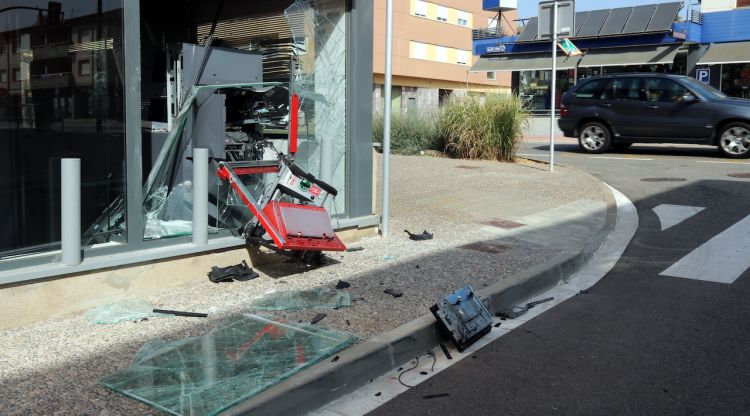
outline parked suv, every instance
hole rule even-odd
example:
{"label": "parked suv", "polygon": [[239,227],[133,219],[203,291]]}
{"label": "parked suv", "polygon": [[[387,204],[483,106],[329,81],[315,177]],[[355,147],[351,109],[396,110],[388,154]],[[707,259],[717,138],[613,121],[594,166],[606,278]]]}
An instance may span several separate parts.
{"label": "parked suv", "polygon": [[588,153],[602,153],[611,148],[626,148],[635,142],[646,143],[680,143],[714,145],[726,156],[732,158],[750,158],[750,100],[730,98],[713,88],[689,77],[665,74],[641,73],[629,73],[590,78],[581,81],[562,97],[559,125],[565,136],[578,138],[581,149]]}

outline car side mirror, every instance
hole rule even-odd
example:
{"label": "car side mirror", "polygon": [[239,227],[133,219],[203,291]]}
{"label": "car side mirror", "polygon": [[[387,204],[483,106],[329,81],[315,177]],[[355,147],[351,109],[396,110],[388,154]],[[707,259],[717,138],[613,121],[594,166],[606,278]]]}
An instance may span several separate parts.
{"label": "car side mirror", "polygon": [[684,103],[694,103],[698,101],[698,98],[694,95],[690,93],[686,94],[681,97],[681,101]]}

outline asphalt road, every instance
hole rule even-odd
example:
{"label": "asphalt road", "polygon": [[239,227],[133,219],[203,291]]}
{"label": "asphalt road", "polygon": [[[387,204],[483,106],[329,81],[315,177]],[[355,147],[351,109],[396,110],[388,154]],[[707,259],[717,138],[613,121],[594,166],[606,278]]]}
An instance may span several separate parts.
{"label": "asphalt road", "polygon": [[[595,156],[579,153],[575,144],[560,144],[555,161],[589,171],[628,196],[637,207],[640,223],[636,235],[615,268],[586,294],[580,294],[478,351],[473,358],[456,364],[375,410],[371,415],[608,415],[627,414],[650,415],[735,415],[750,414],[750,198],[750,171],[750,160],[736,162],[721,158],[715,149],[707,147],[663,146],[635,146],[627,151]],[[530,142],[524,150],[528,154],[544,154],[547,146]],[[430,399],[422,397],[446,392],[450,396]]]}

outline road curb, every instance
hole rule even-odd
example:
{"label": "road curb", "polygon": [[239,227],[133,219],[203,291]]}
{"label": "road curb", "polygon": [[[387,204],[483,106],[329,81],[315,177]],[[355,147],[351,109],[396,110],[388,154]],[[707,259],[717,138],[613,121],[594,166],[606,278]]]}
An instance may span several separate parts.
{"label": "road curb", "polygon": [[[428,313],[391,331],[340,352],[335,363],[332,358],[316,365],[221,413],[223,415],[304,415],[376,378],[421,353],[433,349],[437,344],[447,340],[438,332],[434,317]],[[491,312],[503,311],[568,279],[582,268],[616,226],[617,207],[612,191],[594,176],[581,172],[595,180],[604,189],[607,208],[606,219],[603,227],[594,239],[582,250],[563,252],[546,262],[478,291],[479,296],[488,301]]]}

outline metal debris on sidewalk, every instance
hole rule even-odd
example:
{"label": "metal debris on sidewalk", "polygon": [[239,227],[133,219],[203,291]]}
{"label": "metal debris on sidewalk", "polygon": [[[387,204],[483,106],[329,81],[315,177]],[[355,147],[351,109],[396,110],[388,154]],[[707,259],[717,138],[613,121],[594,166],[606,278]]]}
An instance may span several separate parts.
{"label": "metal debris on sidewalk", "polygon": [[311,290],[287,291],[272,292],[252,301],[251,308],[259,310],[277,311],[288,310],[296,310],[320,308],[325,309],[337,309],[351,306],[351,296],[347,291],[324,288],[318,288]]}
{"label": "metal debris on sidewalk", "polygon": [[439,393],[441,394],[437,394],[427,395],[423,396],[423,399],[432,399],[437,398],[448,397],[451,395],[448,393]]}
{"label": "metal debris on sidewalk", "polygon": [[487,309],[475,292],[473,286],[466,286],[447,296],[438,303],[432,306],[430,310],[438,321],[438,326],[451,337],[460,353],[483,336],[491,331],[492,317]]}
{"label": "metal debris on sidewalk", "polygon": [[214,266],[208,274],[207,274],[210,280],[215,283],[226,282],[230,282],[234,280],[245,281],[255,279],[260,275],[247,265],[246,261],[243,260],[242,263],[236,265],[225,267],[220,267]]}
{"label": "metal debris on sidewalk", "polygon": [[205,318],[209,315],[206,313],[189,312],[183,311],[168,310],[160,309],[153,309],[153,313],[186,317],[198,317]]}
{"label": "metal debris on sidewalk", "polygon": [[396,290],[391,288],[388,288],[383,291],[383,292],[392,296],[395,298],[399,298],[403,296],[403,292],[399,291]]}
{"label": "metal debris on sidewalk", "polygon": [[433,234],[429,233],[425,230],[420,234],[414,234],[407,230],[403,231],[408,234],[409,238],[410,239],[414,241],[419,241],[432,240],[433,238]]}
{"label": "metal debris on sidewalk", "polygon": [[364,249],[364,247],[358,246],[354,247],[348,247],[346,250],[346,252],[354,252],[363,251]]}
{"label": "metal debris on sidewalk", "polygon": [[131,365],[118,373],[101,379],[100,383],[112,390],[140,401],[169,414],[190,415],[216,415],[236,404],[248,399],[278,383],[321,361],[326,360],[356,341],[355,337],[348,333],[325,329],[314,325],[289,323],[280,319],[273,320],[253,315],[246,315],[202,336],[170,341],[155,339],[148,342],[137,352]]}
{"label": "metal debris on sidewalk", "polygon": [[536,306],[554,300],[554,297],[550,297],[539,300],[530,302],[525,305],[521,306],[515,306],[507,311],[497,313],[496,316],[505,319],[514,319],[523,315],[527,313],[531,309]]}

